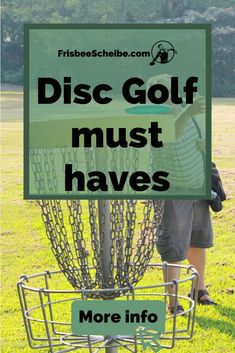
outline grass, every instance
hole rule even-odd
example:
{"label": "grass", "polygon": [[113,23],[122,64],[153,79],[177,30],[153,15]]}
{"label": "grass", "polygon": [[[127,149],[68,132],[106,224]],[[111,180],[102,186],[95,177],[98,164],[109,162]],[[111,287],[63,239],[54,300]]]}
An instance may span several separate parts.
{"label": "grass", "polygon": [[[1,241],[2,249],[1,254],[2,276],[2,328],[1,339],[3,353],[29,353],[33,351],[28,347],[16,290],[16,285],[21,275],[42,272],[47,269],[57,269],[56,262],[51,252],[49,242],[47,238],[41,221],[40,212],[35,202],[23,200],[23,132],[21,108],[22,104],[22,96],[17,92],[8,92],[3,95],[3,109],[6,119],[1,123],[2,137],[2,181],[1,185],[2,207],[2,234]],[[234,122],[235,102],[231,100],[220,100],[213,100],[213,159],[217,164],[221,173],[228,196],[228,200],[224,203],[224,211],[218,214],[213,214],[214,236],[214,247],[208,251],[206,275],[206,280],[210,293],[219,305],[212,307],[198,307],[197,312],[195,335],[191,341],[178,341],[172,352],[177,353],[231,353],[235,351],[235,329],[233,320],[235,316],[235,261],[234,220],[235,174],[234,137],[235,127]],[[145,285],[153,282],[155,275],[154,270],[144,280]],[[155,253],[155,258],[160,261],[159,256]],[[40,353],[49,352],[42,349]]]}

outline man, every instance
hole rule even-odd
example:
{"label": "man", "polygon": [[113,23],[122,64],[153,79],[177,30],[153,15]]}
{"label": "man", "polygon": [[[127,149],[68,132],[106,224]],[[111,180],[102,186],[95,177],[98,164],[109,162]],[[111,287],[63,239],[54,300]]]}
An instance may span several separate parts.
{"label": "man", "polygon": [[[179,264],[187,258],[190,264],[194,266],[199,274],[198,295],[197,302],[204,305],[216,304],[210,297],[205,287],[204,274],[205,276],[206,248],[213,247],[213,237],[212,226],[209,211],[209,203],[205,200],[166,200],[160,230],[157,239],[157,248],[162,260],[174,264]],[[172,106],[175,117],[175,124],[177,140],[174,144],[167,146],[172,160],[176,160],[176,163],[188,163],[186,159],[182,158],[182,155],[177,158],[177,153],[182,153],[182,151],[191,151],[193,158],[191,168],[187,168],[189,173],[186,176],[191,183],[199,188],[203,186],[203,172],[202,174],[203,162],[201,151],[203,147],[203,142],[199,137],[198,132],[192,117],[204,112],[204,101],[203,97],[196,97],[192,105],[188,105],[183,109],[181,106],[173,104],[170,100],[166,103]],[[166,74],[154,77],[149,80],[147,85],[148,87],[156,83],[165,85],[170,92],[171,77]],[[170,282],[174,279],[178,280],[180,276],[180,269],[176,267],[170,267],[168,270],[168,275],[165,281]],[[169,312],[174,313],[175,300],[174,296],[169,296]],[[176,313],[182,313],[184,310],[180,303],[177,303]],[[164,168],[163,164],[168,162],[166,157],[157,162]],[[168,288],[169,294],[174,294],[174,288]],[[173,154],[176,158],[172,158]]]}
{"label": "man", "polygon": [[160,63],[168,63],[168,61],[169,51],[173,51],[174,54],[178,53],[174,50],[176,49],[171,48],[169,49],[165,49],[162,44],[159,44],[158,46],[159,50],[156,55],[153,59],[151,63],[150,64],[150,65],[154,65],[158,58],[160,58]]}

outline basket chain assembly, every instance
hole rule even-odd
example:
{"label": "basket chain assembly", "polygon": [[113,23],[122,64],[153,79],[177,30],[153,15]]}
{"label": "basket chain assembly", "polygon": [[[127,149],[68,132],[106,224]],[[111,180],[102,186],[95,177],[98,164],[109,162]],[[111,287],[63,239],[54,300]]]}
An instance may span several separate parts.
{"label": "basket chain assembly", "polygon": [[[164,208],[164,200],[147,200],[143,201],[131,200],[72,200],[68,197],[67,201],[51,200],[42,200],[38,202],[40,206],[47,236],[50,241],[52,250],[60,269],[55,271],[48,271],[30,276],[22,276],[18,285],[18,293],[29,345],[36,350],[49,349],[49,353],[63,353],[86,348],[91,353],[97,353],[104,349],[108,353],[117,353],[118,347],[123,348],[133,353],[137,353],[138,347],[143,344],[139,334],[126,336],[88,335],[74,336],[71,329],[71,304],[76,300],[105,299],[130,300],[153,298],[167,303],[167,297],[172,296],[167,289],[171,287],[175,288],[174,300],[176,305],[179,299],[187,309],[179,316],[186,315],[187,319],[178,322],[176,311],[165,319],[165,331],[159,337],[162,343],[160,347],[170,349],[174,347],[175,340],[191,339],[194,328],[196,304],[192,297],[197,297],[198,274],[192,266],[166,264],[150,264],[156,241],[156,237],[160,231],[160,224]],[[78,162],[71,147],[35,148],[30,151],[32,173],[34,178],[34,186],[39,194],[45,194],[49,191],[51,195],[57,193],[60,187],[56,171],[67,163],[72,162],[77,171],[80,163],[88,163],[87,170],[96,170],[98,163],[106,163],[98,152],[93,149],[85,149],[83,162]],[[178,281],[137,286],[139,282],[147,270],[155,270],[153,275],[157,283],[157,270],[163,270],[165,279],[171,267],[184,270],[184,278]],[[126,158],[120,158],[119,151],[113,149],[111,155],[110,168],[130,171],[138,169],[138,150],[127,150]],[[154,165],[154,151],[150,149],[149,158],[149,174],[152,174]],[[144,339],[149,343],[149,333],[144,333]],[[62,275],[65,275],[69,283],[64,284]],[[158,341],[153,347],[158,348]],[[185,290],[187,294],[182,296]],[[190,291],[191,297],[187,297]]]}
{"label": "basket chain assembly", "polygon": [[[76,289],[87,288],[85,289],[124,287],[129,284],[134,285],[142,278],[151,258],[155,245],[155,238],[162,213],[164,201],[157,201],[115,200],[104,203],[91,200],[86,201],[74,200],[67,200],[66,203],[56,200],[39,200],[42,212],[42,218],[46,228],[46,232],[52,246],[52,250],[61,269],[72,286]],[[43,192],[45,188],[42,171],[45,171],[47,186],[50,191],[56,191],[58,187],[55,175],[55,152],[52,148],[42,149],[34,148],[31,153],[33,172],[36,180],[35,184],[37,189]],[[107,217],[107,206],[110,226],[110,241],[109,254],[104,254],[104,241],[105,237],[100,234],[100,227]],[[120,169],[124,168],[128,170],[132,167],[137,168],[138,164],[138,153],[135,149],[132,157],[127,153],[126,161],[120,160]],[[60,147],[60,152],[63,157],[63,163],[68,163],[73,159],[71,147]],[[109,279],[104,281],[102,259],[109,256]],[[91,149],[86,149],[86,163],[90,163],[88,168],[95,167],[94,154]],[[89,216],[90,238],[84,236],[84,219],[87,212]],[[112,153],[111,167],[114,165],[118,152],[113,148]],[[96,274],[91,274],[89,270],[91,260]],[[71,232],[73,241],[69,241],[69,232]],[[137,220],[137,210],[142,213]],[[67,214],[70,227],[65,222]],[[99,215],[98,206],[101,208],[101,218]]]}

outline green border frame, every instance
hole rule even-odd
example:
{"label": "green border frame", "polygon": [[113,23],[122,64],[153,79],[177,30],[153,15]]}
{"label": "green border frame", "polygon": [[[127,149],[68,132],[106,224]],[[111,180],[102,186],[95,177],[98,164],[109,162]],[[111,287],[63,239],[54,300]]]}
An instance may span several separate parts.
{"label": "green border frame", "polygon": [[[73,199],[78,199],[82,200],[93,199],[107,200],[112,199],[192,199],[211,199],[211,25],[209,24],[28,24],[24,24],[24,135],[24,199],[28,200],[41,199],[49,200],[52,199],[62,200]],[[145,195],[127,195],[129,196],[108,194],[102,195],[63,195],[40,195],[30,194],[29,189],[29,176],[30,172],[29,153],[29,33],[30,29],[196,29],[205,30],[206,36],[206,56],[205,60],[206,64],[206,132],[207,130],[206,141],[206,154],[206,193],[204,196],[190,195],[186,195],[182,196],[178,195],[155,195],[157,197]]]}

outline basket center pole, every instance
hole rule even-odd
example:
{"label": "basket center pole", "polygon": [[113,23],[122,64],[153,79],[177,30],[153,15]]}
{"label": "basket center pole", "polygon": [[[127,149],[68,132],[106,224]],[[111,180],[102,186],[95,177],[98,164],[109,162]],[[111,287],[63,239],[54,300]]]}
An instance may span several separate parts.
{"label": "basket center pole", "polygon": [[[98,200],[98,206],[99,228],[100,243],[101,255],[101,259],[102,281],[103,281],[102,288],[112,288],[114,285],[114,280],[112,277],[111,265],[112,261],[111,249],[112,245],[111,233],[110,212],[110,200]],[[107,169],[107,157],[105,152],[97,148],[96,148],[95,152],[96,166],[98,171],[101,165]],[[110,343],[108,347],[105,348],[106,353],[117,353],[117,347]],[[111,339],[111,337],[107,337],[107,339]]]}
{"label": "basket center pole", "polygon": [[[110,228],[111,230],[110,221],[110,201],[104,200],[99,200],[98,203],[99,227],[100,240],[101,256],[101,262],[103,282],[102,288],[108,288],[113,287],[114,283],[112,276],[112,272],[110,268],[110,265],[112,261],[111,251],[112,243],[111,235]],[[117,353],[118,349],[110,343],[110,346],[105,348],[106,353]],[[111,337],[107,337],[107,339],[111,339]]]}
{"label": "basket center pole", "polygon": [[111,249],[112,246],[110,218],[110,201],[104,200],[99,200],[98,203],[99,226],[100,243],[101,253],[101,263],[103,279],[103,288],[112,288],[114,283],[110,266],[112,262]]}

